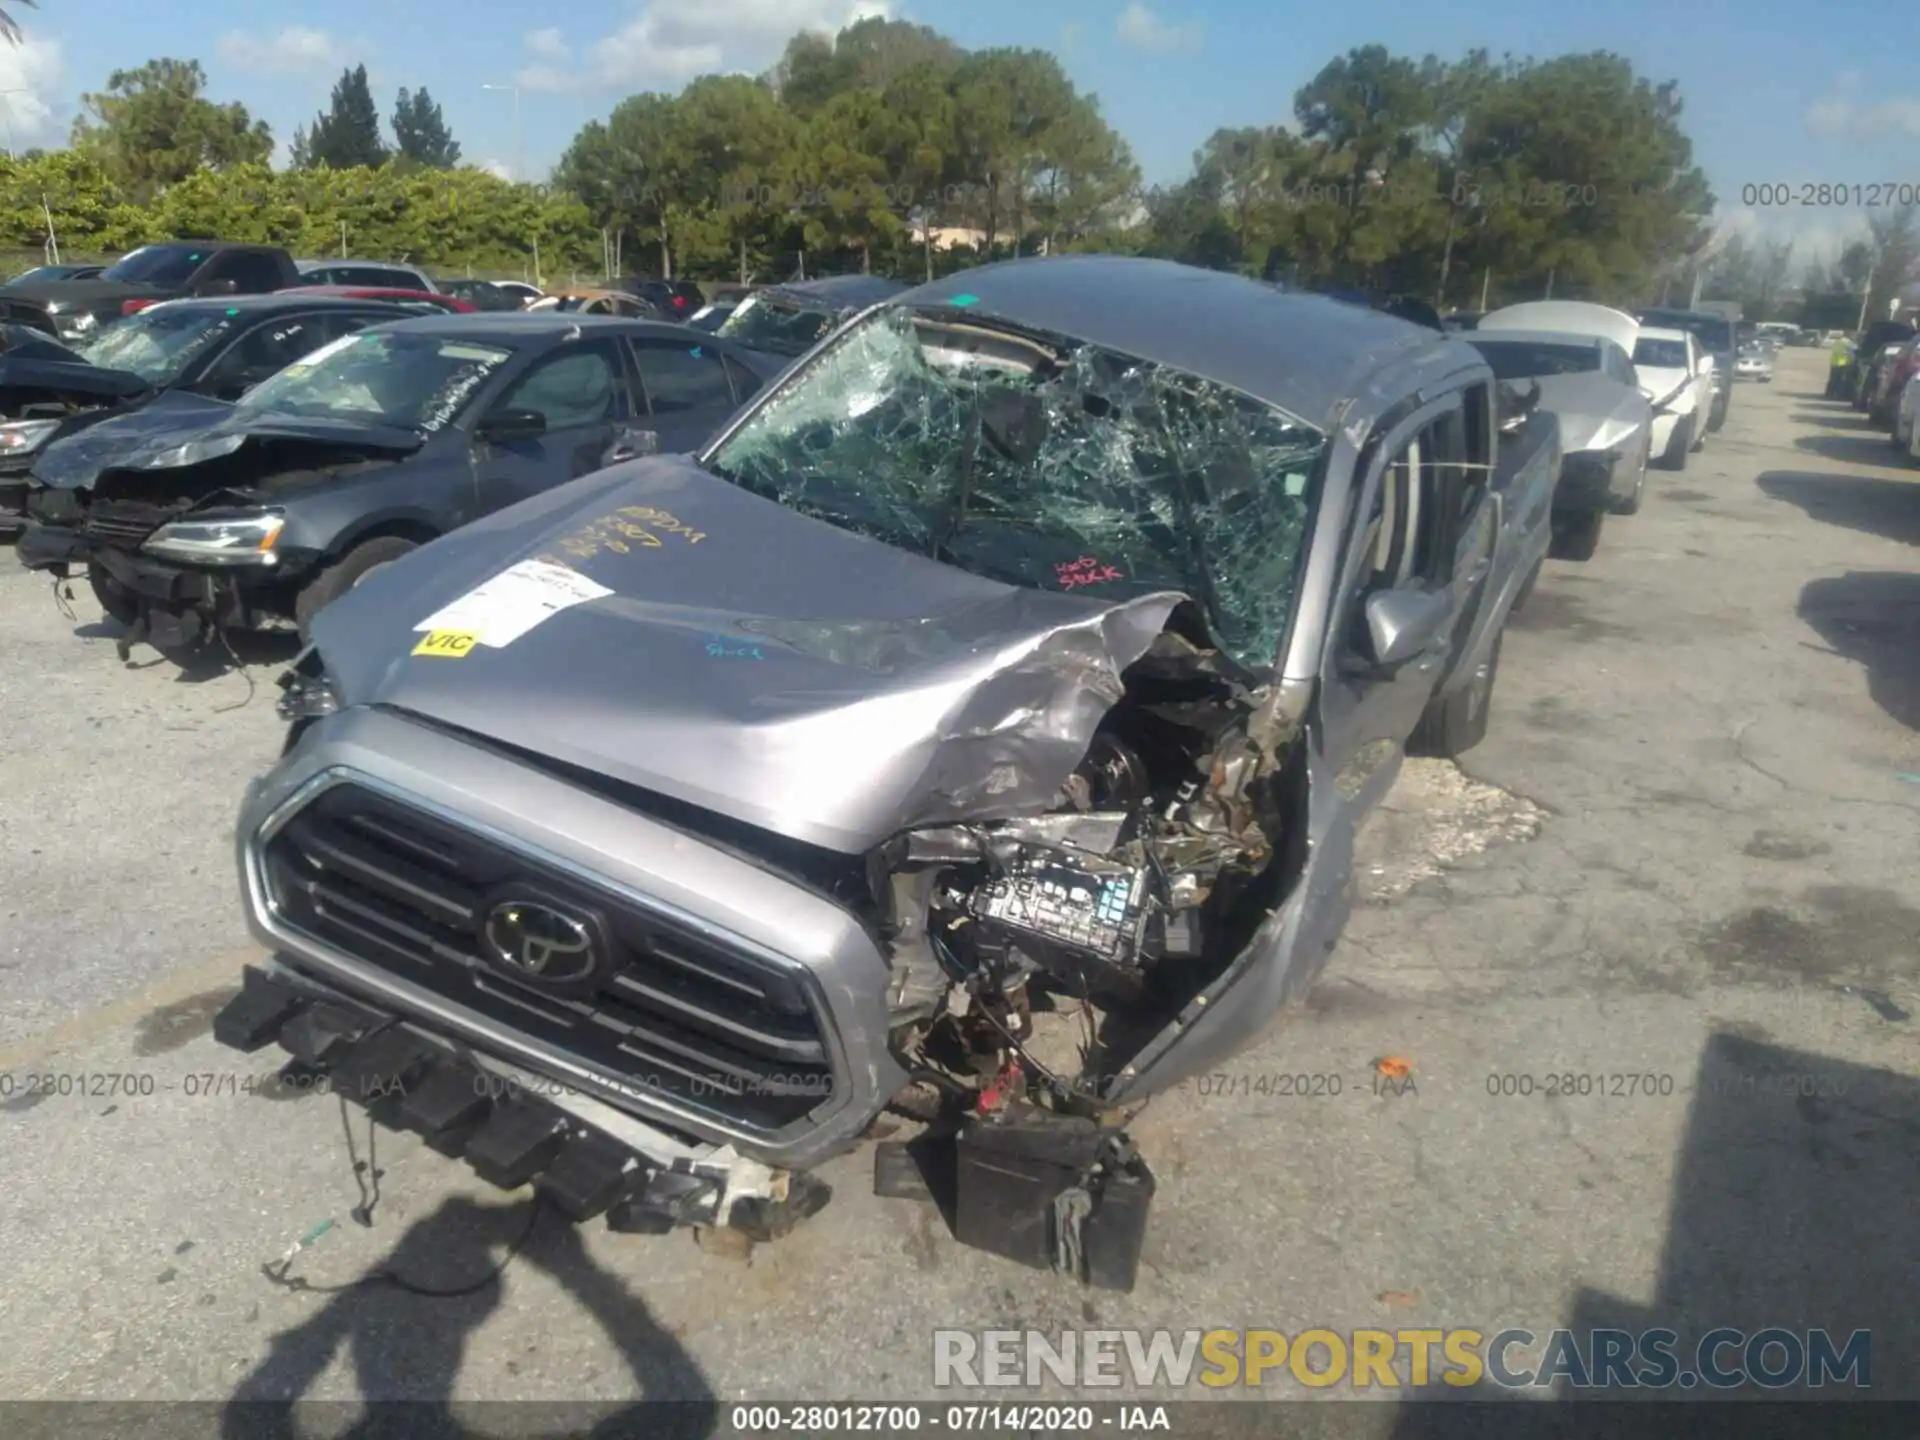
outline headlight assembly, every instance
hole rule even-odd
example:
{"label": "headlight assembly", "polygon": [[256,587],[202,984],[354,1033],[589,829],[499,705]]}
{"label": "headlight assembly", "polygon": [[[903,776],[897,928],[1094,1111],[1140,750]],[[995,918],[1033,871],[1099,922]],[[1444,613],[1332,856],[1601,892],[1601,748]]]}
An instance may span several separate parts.
{"label": "headlight assembly", "polygon": [[265,514],[224,519],[182,519],[161,527],[143,545],[144,552],[157,558],[210,566],[274,565],[279,560],[273,549],[284,523],[283,516]]}
{"label": "headlight assembly", "polygon": [[0,424],[0,460],[30,454],[38,450],[62,423],[59,418],[17,421]]}
{"label": "headlight assembly", "polygon": [[56,329],[63,340],[81,339],[91,335],[98,327],[99,321],[97,315],[82,312],[71,314],[60,314],[53,317]]}

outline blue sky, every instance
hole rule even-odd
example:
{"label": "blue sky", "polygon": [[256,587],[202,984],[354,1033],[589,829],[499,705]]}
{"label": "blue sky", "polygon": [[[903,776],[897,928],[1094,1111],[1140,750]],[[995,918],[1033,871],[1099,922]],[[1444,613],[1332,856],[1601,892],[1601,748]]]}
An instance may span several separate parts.
{"label": "blue sky", "polygon": [[[82,92],[102,85],[110,71],[165,54],[202,59],[216,99],[240,99],[284,140],[320,107],[343,64],[366,61],[384,112],[401,85],[430,89],[471,160],[541,175],[580,125],[636,90],[675,89],[694,73],[763,69],[803,24],[832,28],[857,14],[884,13],[933,25],[968,46],[1019,45],[1050,47],[1133,146],[1150,181],[1177,178],[1204,137],[1218,126],[1288,118],[1292,92],[1332,56],[1376,40],[1400,53],[1456,55],[1475,44],[1526,56],[1606,47],[1626,54],[1643,74],[1680,81],[1689,131],[1732,228],[1798,238],[1803,254],[1826,250],[1861,227],[1860,212],[1831,206],[1742,207],[1742,187],[1762,182],[1920,185],[1920,83],[1911,60],[1918,27],[1887,8],[1843,0],[1815,7],[1734,5],[1716,0],[1633,0],[1605,7],[1494,0],[1460,8],[1387,0],[1279,6],[1263,0],[584,0],[557,10],[484,0],[353,0],[263,7],[213,0],[182,13],[142,0],[42,0],[42,10],[14,10],[30,37],[24,49],[0,48],[0,111],[20,146],[62,139]],[[482,85],[520,86],[517,138],[513,94]]]}

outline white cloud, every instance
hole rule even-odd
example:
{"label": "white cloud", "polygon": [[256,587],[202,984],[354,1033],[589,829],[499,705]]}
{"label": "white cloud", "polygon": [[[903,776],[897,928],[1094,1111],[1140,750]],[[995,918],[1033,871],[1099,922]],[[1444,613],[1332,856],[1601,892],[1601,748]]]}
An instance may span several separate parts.
{"label": "white cloud", "polygon": [[1874,103],[1862,103],[1851,98],[1862,89],[1864,82],[1858,71],[1847,71],[1837,78],[1828,96],[1809,105],[1802,120],[1808,132],[1823,138],[1892,139],[1920,137],[1920,95],[1893,96]]}
{"label": "white cloud", "polygon": [[348,49],[325,31],[290,25],[265,40],[239,31],[228,32],[219,43],[219,54],[225,63],[244,71],[269,74],[321,74],[346,65]]}
{"label": "white cloud", "polygon": [[0,93],[0,134],[0,139],[9,136],[12,146],[22,148],[59,139],[55,122],[56,101],[66,74],[60,40],[28,38],[16,46],[0,42]]}
{"label": "white cloud", "polygon": [[510,167],[502,161],[495,159],[484,159],[478,163],[478,168],[504,181],[511,181],[513,177]]}
{"label": "white cloud", "polygon": [[564,61],[570,58],[571,50],[559,28],[549,27],[525,35],[525,44],[528,52],[541,59],[551,61]]}
{"label": "white cloud", "polygon": [[516,80],[524,89],[559,92],[590,86],[618,89],[672,88],[705,73],[760,72],[773,64],[794,32],[806,30],[832,34],[861,18],[892,16],[895,0],[645,0],[635,18],[621,29],[592,43],[577,70],[564,69],[545,45],[561,38],[555,31],[540,31],[527,37],[527,48],[540,62],[522,69]]}
{"label": "white cloud", "polygon": [[1201,47],[1201,34],[1198,25],[1172,25],[1163,21],[1139,0],[1134,0],[1119,15],[1116,31],[1121,42],[1131,48],[1150,53],[1164,53],[1197,52]]}
{"label": "white cloud", "polygon": [[1716,219],[1716,232],[1741,236],[1749,246],[1790,241],[1794,244],[1796,264],[1818,258],[1832,259],[1849,243],[1866,235],[1866,211],[1852,208],[1820,209],[1798,206],[1781,208],[1732,207]]}

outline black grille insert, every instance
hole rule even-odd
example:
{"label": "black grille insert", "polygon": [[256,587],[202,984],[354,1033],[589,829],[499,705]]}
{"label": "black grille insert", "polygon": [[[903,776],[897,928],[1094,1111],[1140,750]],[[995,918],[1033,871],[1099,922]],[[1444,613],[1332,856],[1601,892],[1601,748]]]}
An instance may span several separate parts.
{"label": "black grille insert", "polygon": [[[358,786],[340,785],[324,792],[276,833],[263,854],[268,883],[286,921],[306,933],[553,1047],[614,1079],[636,1095],[657,1095],[739,1126],[769,1133],[795,1121],[832,1098],[834,1078],[818,1017],[801,982],[763,962],[470,832]],[[511,973],[488,959],[482,933],[491,903],[504,887],[527,887],[599,917],[614,955],[604,982],[584,994]]]}
{"label": "black grille insert", "polygon": [[180,504],[157,505],[139,501],[95,499],[85,507],[85,516],[81,526],[82,533],[90,541],[126,549],[137,549],[163,525],[176,518],[186,507]]}

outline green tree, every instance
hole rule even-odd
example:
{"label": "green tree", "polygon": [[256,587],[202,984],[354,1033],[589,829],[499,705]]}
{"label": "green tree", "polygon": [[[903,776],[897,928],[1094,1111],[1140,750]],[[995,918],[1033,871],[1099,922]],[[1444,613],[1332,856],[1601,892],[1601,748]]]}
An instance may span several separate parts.
{"label": "green tree", "polygon": [[960,177],[979,195],[979,223],[985,234],[984,253],[992,257],[1003,224],[1009,226],[1016,254],[1026,237],[1030,184],[1045,163],[1047,142],[1070,114],[1078,96],[1054,55],[1031,49],[999,48],[970,53],[954,71],[955,149]]}
{"label": "green tree", "polygon": [[905,235],[905,218],[889,176],[887,153],[901,148],[904,139],[896,134],[898,120],[879,93],[855,88],[833,97],[808,123],[800,140],[796,187],[807,247],[811,250],[854,250],[860,254],[862,271],[870,271],[873,251],[878,246],[894,244]]}
{"label": "green tree", "polygon": [[692,228],[699,182],[696,161],[688,148],[675,97],[649,93],[631,96],[617,105],[606,122],[593,122],[582,128],[555,170],[556,184],[583,205],[596,224],[613,234],[615,254],[624,231],[635,228],[656,246],[662,278],[672,278],[681,228]]}
{"label": "green tree", "polygon": [[1297,207],[1296,232],[1299,255],[1321,277],[1341,283],[1367,283],[1381,263],[1394,258],[1400,284],[1416,250],[1438,239],[1445,226],[1438,204],[1436,166],[1421,145],[1438,120],[1435,91],[1417,64],[1378,45],[1359,47],[1332,61],[1295,94],[1294,113],[1307,149],[1288,185]]}
{"label": "green tree", "polygon": [[858,20],[831,39],[810,31],[795,35],[768,80],[783,105],[799,119],[808,119],[838,95],[853,89],[884,91],[909,72],[923,65],[950,76],[966,53],[956,43],[927,26],[875,17]]}
{"label": "green tree", "polygon": [[329,109],[319,114],[296,141],[296,147],[307,168],[323,165],[335,169],[383,165],[391,155],[381,134],[379,115],[370,89],[364,64],[345,70],[333,87]]}
{"label": "green tree", "polygon": [[1847,292],[1857,295],[1864,290],[1875,265],[1875,255],[1873,245],[1867,240],[1855,240],[1845,246],[1837,259],[1834,269],[1836,277]]}
{"label": "green tree", "polygon": [[1887,318],[1890,305],[1920,272],[1920,206],[1868,213],[1869,241],[1874,259],[1867,291],[1865,313],[1868,321]]}
{"label": "green tree", "polygon": [[451,136],[439,106],[424,87],[413,93],[403,86],[399,91],[391,122],[396,142],[396,157],[422,167],[445,170],[454,168],[459,162],[461,147]]}
{"label": "green tree", "polygon": [[1697,246],[1714,199],[1679,122],[1683,107],[1674,82],[1656,84],[1636,75],[1629,61],[1605,51],[1516,64],[1489,93],[1463,144],[1464,161],[1476,176],[1485,176],[1486,221],[1476,235],[1475,260],[1530,288],[1552,280],[1555,293],[1621,301],[1646,291],[1658,269]]}
{"label": "green tree", "polygon": [[199,62],[162,58],[133,70],[112,72],[104,91],[81,96],[83,115],[74,122],[71,143],[96,158],[104,173],[134,200],[143,202],[203,167],[218,169],[265,160],[272,150],[272,135],[265,121],[255,121],[240,103],[217,104],[205,97],[206,77]]}
{"label": "green tree", "polygon": [[[21,41],[21,32],[18,25],[7,11],[0,9],[0,38],[18,46]],[[18,0],[30,8],[36,7],[36,0]]]}
{"label": "green tree", "polygon": [[781,105],[770,83],[739,75],[704,77],[691,83],[677,99],[675,125],[688,164],[686,193],[680,199],[698,218],[686,237],[691,251],[718,264],[724,255],[744,285],[755,268],[753,251],[764,239],[781,231],[790,202],[799,124]]}

